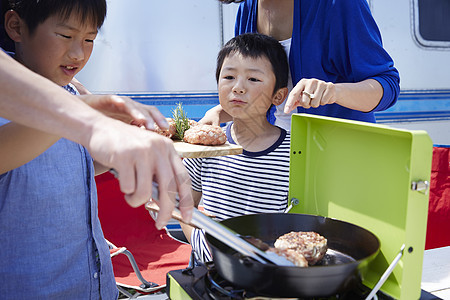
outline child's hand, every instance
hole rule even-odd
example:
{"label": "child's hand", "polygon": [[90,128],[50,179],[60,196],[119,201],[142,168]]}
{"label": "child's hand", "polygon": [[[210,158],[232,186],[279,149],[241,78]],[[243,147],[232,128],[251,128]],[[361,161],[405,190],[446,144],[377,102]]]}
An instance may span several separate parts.
{"label": "child's hand", "polygon": [[164,117],[156,107],[142,104],[127,97],[121,97],[113,95],[83,95],[78,97],[93,108],[112,118],[125,122],[125,123],[147,128],[147,129],[154,130],[154,126],[155,122],[161,128],[165,130],[168,129],[169,125]]}
{"label": "child's hand", "polygon": [[75,78],[72,78],[71,84],[73,84],[76,88],[78,91],[80,95],[87,95],[92,94],[88,89]]}
{"label": "child's hand", "polygon": [[231,116],[226,113],[220,105],[217,105],[206,112],[204,117],[199,121],[199,124],[203,124],[220,126],[221,123],[225,123],[230,121],[232,120]]}

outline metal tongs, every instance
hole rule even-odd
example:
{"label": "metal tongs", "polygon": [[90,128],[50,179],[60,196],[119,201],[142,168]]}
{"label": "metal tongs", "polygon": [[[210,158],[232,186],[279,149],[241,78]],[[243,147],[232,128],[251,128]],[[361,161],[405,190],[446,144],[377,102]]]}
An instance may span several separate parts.
{"label": "metal tongs", "polygon": [[[261,263],[266,264],[270,263],[281,266],[295,266],[295,264],[284,257],[269,251],[267,252],[262,250],[246,240],[240,235],[234,231],[200,212],[198,209],[194,208],[191,222],[186,224],[188,224],[202,229],[212,236],[235,250],[243,255],[251,258]],[[187,223],[182,220],[180,212],[176,207],[171,215],[180,222]],[[158,199],[159,197],[158,185],[154,182],[153,187],[153,191],[152,195],[153,199]],[[154,205],[146,205],[147,209],[155,212],[159,209]]]}

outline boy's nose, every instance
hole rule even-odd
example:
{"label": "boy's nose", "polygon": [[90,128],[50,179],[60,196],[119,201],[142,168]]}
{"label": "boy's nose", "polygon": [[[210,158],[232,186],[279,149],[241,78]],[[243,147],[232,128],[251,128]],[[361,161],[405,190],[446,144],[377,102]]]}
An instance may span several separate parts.
{"label": "boy's nose", "polygon": [[233,92],[236,93],[240,94],[244,94],[246,90],[245,89],[244,85],[242,83],[238,82],[236,82],[236,83],[233,87]]}
{"label": "boy's nose", "polygon": [[70,59],[77,60],[75,61],[80,61],[84,59],[84,53],[83,48],[82,46],[77,44],[78,43],[74,43],[70,49],[69,53],[68,54]]}

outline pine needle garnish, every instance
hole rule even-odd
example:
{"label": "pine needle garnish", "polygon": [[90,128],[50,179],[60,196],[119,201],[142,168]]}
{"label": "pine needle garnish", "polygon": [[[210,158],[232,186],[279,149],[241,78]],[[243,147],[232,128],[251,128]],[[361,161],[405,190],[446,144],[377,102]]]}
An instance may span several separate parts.
{"label": "pine needle garnish", "polygon": [[175,123],[176,131],[176,138],[183,140],[184,136],[184,132],[190,128],[189,120],[186,113],[183,108],[181,103],[178,103],[176,109],[172,110],[173,119]]}

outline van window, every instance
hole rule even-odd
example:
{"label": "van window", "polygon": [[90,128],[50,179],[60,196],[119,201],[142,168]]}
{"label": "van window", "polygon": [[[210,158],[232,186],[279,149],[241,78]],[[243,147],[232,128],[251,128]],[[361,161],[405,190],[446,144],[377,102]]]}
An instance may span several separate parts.
{"label": "van window", "polygon": [[414,0],[413,6],[414,12],[413,16],[414,32],[414,36],[419,44],[425,47],[439,47],[450,48],[450,0]]}

